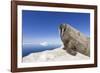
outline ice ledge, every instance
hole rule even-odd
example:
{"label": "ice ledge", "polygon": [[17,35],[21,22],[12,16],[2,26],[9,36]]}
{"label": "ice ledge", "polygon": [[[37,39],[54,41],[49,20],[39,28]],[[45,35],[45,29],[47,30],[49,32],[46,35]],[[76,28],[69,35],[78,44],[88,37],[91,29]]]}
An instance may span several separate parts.
{"label": "ice ledge", "polygon": [[84,55],[80,53],[76,53],[78,54],[75,56],[73,56],[69,54],[64,50],[63,49],[62,50],[63,46],[59,47],[61,48],[57,48],[53,50],[48,50],[41,52],[36,53],[32,53],[27,56],[23,57],[23,62],[42,62],[55,61],[62,61],[75,60],[84,60],[89,59],[89,57]]}

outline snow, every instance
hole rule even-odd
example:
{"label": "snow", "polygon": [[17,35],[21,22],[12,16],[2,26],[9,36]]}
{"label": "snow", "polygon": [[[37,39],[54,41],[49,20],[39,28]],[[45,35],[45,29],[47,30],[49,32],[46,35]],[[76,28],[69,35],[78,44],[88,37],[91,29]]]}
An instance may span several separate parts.
{"label": "snow", "polygon": [[75,56],[73,56],[69,54],[64,50],[63,51],[62,47],[58,48],[57,48],[53,50],[48,50],[41,52],[36,53],[32,53],[27,56],[23,57],[23,62],[42,62],[55,61],[62,61],[75,60],[85,60],[89,59],[89,57],[84,55],[80,53],[76,53],[78,54]]}

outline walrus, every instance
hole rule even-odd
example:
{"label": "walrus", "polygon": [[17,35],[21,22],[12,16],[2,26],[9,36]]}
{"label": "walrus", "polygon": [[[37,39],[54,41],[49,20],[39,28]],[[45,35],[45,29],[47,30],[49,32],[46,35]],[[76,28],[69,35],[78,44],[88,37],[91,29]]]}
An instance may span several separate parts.
{"label": "walrus", "polygon": [[68,24],[60,24],[59,28],[60,30],[60,36],[64,46],[64,48],[62,49],[67,50],[65,51],[74,56],[76,56],[78,52],[87,56],[90,56],[90,41],[88,37],[87,37],[83,34]]}

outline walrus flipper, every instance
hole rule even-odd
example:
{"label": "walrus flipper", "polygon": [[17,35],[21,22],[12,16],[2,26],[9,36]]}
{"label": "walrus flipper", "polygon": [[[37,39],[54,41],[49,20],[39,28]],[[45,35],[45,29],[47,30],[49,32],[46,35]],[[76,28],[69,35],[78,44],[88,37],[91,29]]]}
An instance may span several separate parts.
{"label": "walrus flipper", "polygon": [[70,54],[74,56],[76,56],[77,52],[77,50],[75,46],[71,40],[68,44],[67,48],[66,46],[66,51]]}

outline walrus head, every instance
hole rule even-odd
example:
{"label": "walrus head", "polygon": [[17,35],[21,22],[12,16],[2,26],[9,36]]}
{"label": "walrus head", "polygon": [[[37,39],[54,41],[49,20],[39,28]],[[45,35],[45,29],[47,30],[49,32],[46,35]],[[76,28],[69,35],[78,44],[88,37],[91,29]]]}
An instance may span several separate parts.
{"label": "walrus head", "polygon": [[60,36],[63,37],[64,33],[66,30],[66,24],[61,24],[59,28],[60,30]]}

